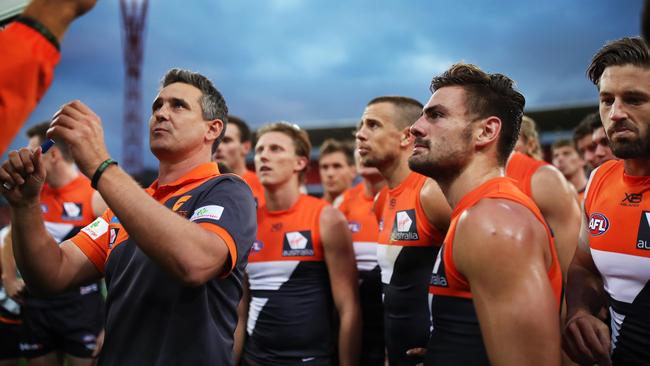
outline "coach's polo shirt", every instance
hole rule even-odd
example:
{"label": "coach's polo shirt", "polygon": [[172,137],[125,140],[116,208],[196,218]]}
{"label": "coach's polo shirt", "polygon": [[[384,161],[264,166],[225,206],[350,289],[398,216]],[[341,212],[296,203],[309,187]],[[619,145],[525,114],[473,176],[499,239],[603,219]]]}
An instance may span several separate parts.
{"label": "coach's polo shirt", "polygon": [[100,359],[100,365],[232,365],[233,334],[237,321],[236,309],[242,293],[242,277],[256,233],[255,203],[250,188],[242,179],[234,175],[220,175],[215,163],[207,163],[199,166],[175,182],[160,187],[156,181],[146,190],[150,195],[171,210],[221,237],[229,247],[230,259],[224,272],[198,287],[188,287],[169,274],[147,256],[129,236],[119,219],[110,210],[85,228],[72,240],[105,276],[108,289],[106,323],[106,336]]}

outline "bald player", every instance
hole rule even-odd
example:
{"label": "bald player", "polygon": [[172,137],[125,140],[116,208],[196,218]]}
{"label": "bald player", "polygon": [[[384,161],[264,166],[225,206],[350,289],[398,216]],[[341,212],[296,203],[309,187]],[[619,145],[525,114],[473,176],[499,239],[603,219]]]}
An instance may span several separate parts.
{"label": "bald player", "polygon": [[513,88],[513,81],[502,74],[488,74],[471,64],[457,64],[432,80],[431,87],[432,95],[421,118],[410,128],[416,142],[408,165],[414,170],[436,179],[453,209],[450,227],[435,263],[431,279],[433,330],[424,365],[560,365],[560,350],[559,313],[562,289],[561,272],[554,248],[551,232],[533,201],[519,190],[512,180],[503,176],[504,166],[515,144],[525,101],[524,97]]}
{"label": "bald player", "polygon": [[414,144],[409,131],[410,126],[421,114],[422,103],[408,97],[386,96],[373,99],[367,104],[356,132],[356,144],[362,165],[377,168],[386,181],[387,186],[378,196],[375,208],[379,223],[377,259],[380,265],[383,286],[385,341],[390,365],[414,365],[421,361],[421,357],[414,353],[415,349],[425,347],[430,333],[430,315],[428,303],[427,289],[434,259],[447,228],[451,211],[436,182],[410,170],[407,162]]}

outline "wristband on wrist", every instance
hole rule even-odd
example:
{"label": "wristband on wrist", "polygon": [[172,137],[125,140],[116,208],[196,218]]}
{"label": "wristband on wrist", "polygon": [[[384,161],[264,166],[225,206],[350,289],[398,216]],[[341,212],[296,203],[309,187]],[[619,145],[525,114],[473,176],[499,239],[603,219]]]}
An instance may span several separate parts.
{"label": "wristband on wrist", "polygon": [[98,182],[101,176],[107,168],[111,165],[118,165],[117,161],[114,160],[110,158],[107,159],[101,163],[94,173],[91,180],[91,187],[96,190]]}
{"label": "wristband on wrist", "polygon": [[45,38],[60,52],[60,45],[58,40],[50,30],[44,25],[40,22],[32,18],[23,16],[19,16],[15,21],[22,23],[27,26],[35,30],[41,34]]}

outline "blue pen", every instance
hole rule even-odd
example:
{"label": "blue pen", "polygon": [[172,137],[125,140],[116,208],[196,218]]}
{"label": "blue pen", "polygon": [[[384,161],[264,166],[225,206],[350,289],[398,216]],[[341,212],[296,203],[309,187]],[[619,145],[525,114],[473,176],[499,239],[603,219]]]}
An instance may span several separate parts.
{"label": "blue pen", "polygon": [[[44,142],[41,145],[42,154],[44,154],[55,144],[55,140],[49,139]],[[13,186],[7,182],[5,182],[1,185],[7,190],[12,190]]]}

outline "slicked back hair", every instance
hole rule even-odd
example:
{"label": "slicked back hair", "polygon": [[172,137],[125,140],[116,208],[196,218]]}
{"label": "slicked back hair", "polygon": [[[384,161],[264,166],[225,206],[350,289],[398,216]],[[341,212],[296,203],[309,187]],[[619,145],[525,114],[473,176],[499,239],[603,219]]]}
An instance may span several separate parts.
{"label": "slicked back hair", "polygon": [[604,46],[594,55],[590,64],[586,72],[588,77],[594,85],[599,86],[600,78],[607,67],[616,66],[632,65],[641,67],[650,68],[650,52],[645,41],[638,37],[625,37],[608,43]]}
{"label": "slicked back hair", "polygon": [[440,75],[433,78],[430,88],[432,93],[441,88],[448,86],[462,86],[466,93],[466,105],[469,112],[477,118],[486,118],[494,115],[501,120],[502,124],[497,146],[497,159],[500,165],[504,166],[518,139],[525,102],[524,96],[514,88],[514,81],[506,76],[498,73],[490,74],[483,71],[478,67],[471,64],[459,63],[452,66]]}
{"label": "slicked back hair", "polygon": [[368,106],[379,103],[390,103],[395,107],[397,118],[393,122],[398,129],[402,130],[410,126],[421,116],[423,107],[422,103],[410,97],[398,96],[382,96],[374,98],[366,105]]}
{"label": "slicked back hair", "polygon": [[[33,137],[39,137],[39,143],[41,144],[47,140],[46,133],[50,126],[50,121],[44,121],[33,126],[29,128],[26,132],[26,136],[31,139]],[[64,141],[58,140],[55,145],[61,153],[66,162],[73,162],[74,160],[71,154],[68,145]]]}
{"label": "slicked back hair", "polygon": [[256,138],[259,142],[260,137],[266,133],[273,132],[277,132],[282,133],[290,137],[293,142],[295,149],[295,154],[298,156],[307,158],[307,163],[304,169],[300,173],[300,182],[304,182],[305,177],[309,166],[310,155],[312,146],[307,132],[299,127],[298,125],[284,121],[280,121],[267,124],[258,129],[256,133]]}
{"label": "slicked back hair", "polygon": [[338,152],[342,153],[345,157],[346,161],[349,166],[355,166],[354,155],[354,144],[350,141],[338,141],[330,138],[325,140],[321,146],[319,153],[319,160],[324,156]]}
{"label": "slicked back hair", "polygon": [[199,101],[202,109],[202,116],[204,120],[209,121],[217,119],[223,121],[223,128],[220,134],[214,142],[212,148],[214,152],[223,138],[227,126],[228,120],[227,116],[228,110],[225,100],[222,95],[208,78],[198,73],[182,69],[175,68],[170,70],[166,73],[161,81],[161,88],[177,82],[188,84],[193,86],[200,90],[202,94]]}

